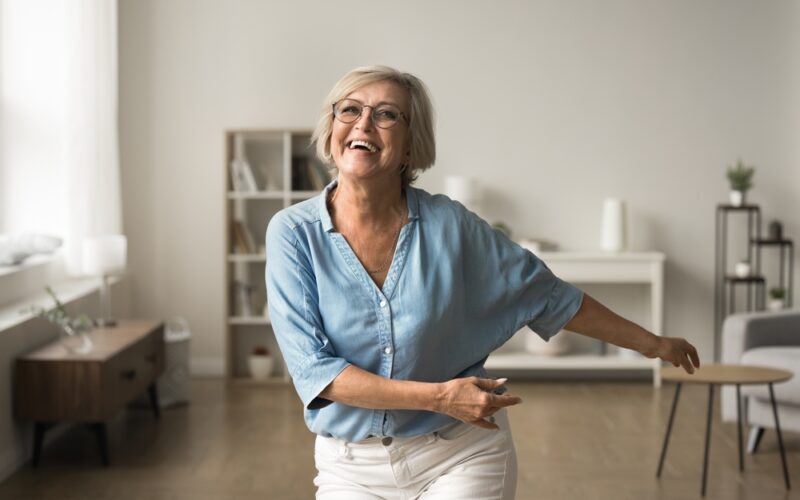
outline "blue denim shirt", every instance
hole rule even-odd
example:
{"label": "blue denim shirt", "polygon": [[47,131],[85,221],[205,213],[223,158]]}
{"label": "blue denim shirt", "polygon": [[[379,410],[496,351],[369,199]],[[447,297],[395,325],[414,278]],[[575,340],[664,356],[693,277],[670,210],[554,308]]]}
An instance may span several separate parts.
{"label": "blue denim shirt", "polygon": [[426,411],[365,409],[328,401],[318,396],[349,364],[390,379],[437,382],[470,376],[486,376],[483,366],[487,356],[526,324],[546,340],[556,333],[578,312],[583,296],[579,289],[557,278],[539,258],[516,244],[457,202],[411,187],[405,188],[409,222],[401,229],[392,263],[381,290],[377,287],[341,234],[335,231],[325,201],[334,181],[318,196],[279,211],[270,221],[266,236],[267,259],[266,274],[269,310],[277,340],[298,394],[305,407],[305,421],[312,432],[356,442],[369,436],[414,436],[433,431],[455,421],[447,415]]}

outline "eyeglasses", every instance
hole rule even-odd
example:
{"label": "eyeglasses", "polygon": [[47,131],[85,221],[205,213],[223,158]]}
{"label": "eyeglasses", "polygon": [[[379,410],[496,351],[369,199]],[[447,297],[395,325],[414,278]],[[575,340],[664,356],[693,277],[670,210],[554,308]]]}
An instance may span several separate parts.
{"label": "eyeglasses", "polygon": [[397,106],[387,103],[381,104],[376,107],[364,104],[357,100],[351,99],[342,99],[332,105],[334,115],[340,122],[348,124],[353,123],[361,117],[364,108],[372,108],[370,115],[372,121],[378,128],[387,129],[393,127],[399,120],[402,116],[408,123],[408,118]]}

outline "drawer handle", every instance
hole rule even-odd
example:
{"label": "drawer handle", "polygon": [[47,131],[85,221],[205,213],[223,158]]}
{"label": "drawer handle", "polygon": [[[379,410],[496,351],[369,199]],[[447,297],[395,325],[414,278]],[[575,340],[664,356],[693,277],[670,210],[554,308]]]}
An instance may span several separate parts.
{"label": "drawer handle", "polygon": [[121,372],[121,378],[129,380],[134,380],[136,377],[136,370],[134,369],[130,369]]}

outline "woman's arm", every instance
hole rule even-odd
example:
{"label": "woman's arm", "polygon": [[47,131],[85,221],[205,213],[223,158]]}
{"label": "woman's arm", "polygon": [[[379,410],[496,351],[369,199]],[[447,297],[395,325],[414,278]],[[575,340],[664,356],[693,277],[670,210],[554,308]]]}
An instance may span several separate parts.
{"label": "woman's arm", "polygon": [[443,413],[468,423],[490,429],[497,429],[496,425],[484,419],[504,407],[515,405],[521,402],[520,398],[506,394],[499,395],[492,392],[504,384],[507,379],[482,379],[475,377],[461,378],[439,383],[430,383],[387,379],[351,365],[345,369],[320,393],[320,397],[352,406],[374,409],[394,409],[423,410]]}
{"label": "woman's arm", "polygon": [[682,338],[661,337],[654,334],[613,312],[585,293],[583,302],[577,314],[565,325],[566,329],[625,348],[637,351],[649,358],[658,358],[671,363],[675,366],[681,366],[689,373],[693,373],[695,368],[701,366],[696,349],[689,342]]}

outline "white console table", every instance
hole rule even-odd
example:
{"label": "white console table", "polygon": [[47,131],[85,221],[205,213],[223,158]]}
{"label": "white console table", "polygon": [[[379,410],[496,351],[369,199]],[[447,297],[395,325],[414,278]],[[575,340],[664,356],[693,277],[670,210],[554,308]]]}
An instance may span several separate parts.
{"label": "white console table", "polygon": [[[657,252],[631,252],[615,254],[598,252],[538,252],[539,256],[557,276],[578,286],[582,284],[647,284],[650,289],[650,325],[644,325],[659,336],[663,333],[664,283],[664,267],[665,255]],[[584,371],[588,372],[607,371],[633,371],[652,370],[653,382],[656,387],[660,386],[660,360],[641,357],[620,356],[616,354],[596,355],[589,354],[552,356],[534,355],[523,350],[507,350],[501,349],[491,355],[484,366],[491,371],[517,370],[532,371]]]}

